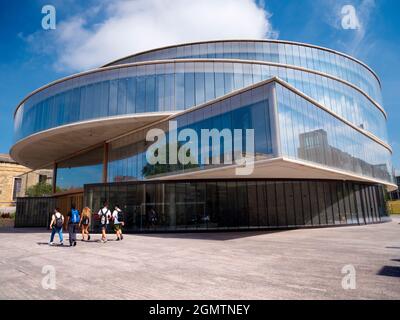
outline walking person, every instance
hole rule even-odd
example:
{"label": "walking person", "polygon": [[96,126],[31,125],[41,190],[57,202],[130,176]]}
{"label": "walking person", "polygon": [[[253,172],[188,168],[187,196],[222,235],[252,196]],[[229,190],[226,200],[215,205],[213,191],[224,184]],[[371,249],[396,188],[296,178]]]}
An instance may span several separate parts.
{"label": "walking person", "polygon": [[153,207],[151,208],[150,209],[148,214],[149,218],[150,226],[155,227],[157,223],[158,218],[157,217],[157,213]]}
{"label": "walking person", "polygon": [[79,210],[77,210],[74,204],[72,206],[71,204],[71,209],[68,214],[68,222],[69,240],[70,246],[76,246],[76,232],[78,225],[80,221],[80,215]]}
{"label": "walking person", "polygon": [[108,208],[108,203],[106,200],[103,204],[103,208],[99,210],[98,215],[100,218],[100,222],[102,234],[101,241],[103,243],[107,242],[107,229],[111,216],[111,212]]}
{"label": "walking person", "polygon": [[82,238],[81,241],[85,241],[85,235],[87,238],[86,240],[88,241],[90,240],[89,227],[91,220],[91,212],[90,208],[86,207],[82,210],[82,211],[79,224],[79,227],[81,227]]}
{"label": "walking person", "polygon": [[52,230],[49,245],[54,245],[54,242],[53,242],[55,234],[57,233],[59,238],[60,244],[61,245],[63,245],[63,232],[62,230],[64,222],[64,216],[60,213],[58,208],[56,208],[52,217],[50,224],[50,229]]}
{"label": "walking person", "polygon": [[117,206],[116,204],[115,209],[112,214],[112,218],[114,225],[114,230],[116,234],[117,238],[116,240],[119,241],[119,240],[123,240],[122,229],[123,225],[124,227],[124,222],[123,213],[118,204]]}

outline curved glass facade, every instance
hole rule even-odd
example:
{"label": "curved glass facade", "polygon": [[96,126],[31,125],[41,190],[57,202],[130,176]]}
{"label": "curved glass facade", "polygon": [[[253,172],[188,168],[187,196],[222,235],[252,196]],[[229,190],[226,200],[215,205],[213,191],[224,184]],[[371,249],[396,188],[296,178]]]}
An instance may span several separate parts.
{"label": "curved glass facade", "polygon": [[[283,157],[342,171],[383,181],[392,182],[391,152],[361,132],[351,127],[342,120],[330,114],[323,109],[296,94],[295,89],[289,89],[279,83],[270,81],[232,96],[207,104],[202,107],[189,109],[184,113],[126,135],[108,143],[107,170],[107,181],[116,182],[151,179],[193,173],[232,164],[223,160],[236,158],[232,146],[223,144],[215,150],[210,139],[197,155],[196,160],[186,165],[180,164],[149,164],[146,157],[146,152],[149,146],[145,135],[152,129],[160,129],[167,134],[160,147],[168,148],[170,132],[170,122],[175,121],[178,138],[183,130],[190,128],[201,138],[203,129],[212,128],[222,132],[225,128],[232,132],[236,129],[241,129],[241,150],[246,150],[245,129],[254,129],[254,157],[256,161]],[[71,179],[71,172],[77,172],[83,184],[93,182],[91,167],[97,168],[97,172],[101,173],[102,152],[98,151],[97,161],[93,162],[94,157],[88,152],[84,157],[80,155],[66,162],[61,162],[57,167],[70,169],[59,170],[57,174],[57,187],[61,189],[68,188],[63,181]],[[204,154],[219,161],[206,163],[202,161]],[[176,141],[177,144],[187,142],[186,139]],[[212,153],[204,151],[206,146]]]}
{"label": "curved glass facade", "polygon": [[[280,84],[267,84],[262,86],[209,105],[203,108],[191,110],[182,115],[178,115],[173,119],[177,124],[178,133],[188,127],[194,129],[200,137],[202,128],[214,128],[220,131],[225,128],[232,129],[243,129],[254,128],[255,134],[255,160],[269,159],[279,155],[349,172],[359,175],[374,178],[385,181],[392,181],[391,155],[390,151],[363,134],[355,130],[339,119],[324,111]],[[158,176],[165,176],[213,168],[214,164],[190,166],[165,166],[160,170],[148,170],[149,166],[146,161],[146,149],[145,136],[150,128],[161,128],[168,133],[168,120],[148,128],[143,129],[111,142],[109,146],[108,181],[113,182],[132,180],[141,180]],[[278,126],[275,130],[279,138],[279,142],[273,147],[274,124],[273,117],[274,111],[271,102],[271,86],[276,89]],[[214,156],[222,159],[228,155],[232,157],[232,148],[217,150]]]}
{"label": "curved glass facade", "polygon": [[[127,227],[129,231],[164,230],[204,230],[238,228],[266,228],[371,223],[380,222],[385,215],[383,187],[392,188],[394,184],[390,147],[387,142],[386,114],[382,107],[379,80],[369,68],[351,57],[325,49],[302,44],[274,41],[219,41],[168,47],[121,59],[105,67],[63,79],[38,90],[26,98],[17,109],[14,117],[15,145],[12,150],[18,160],[33,159],[32,165],[54,163],[55,189],[69,194],[82,192],[84,203],[96,211],[103,200],[116,201],[124,208],[127,215]],[[189,162],[151,162],[161,154],[170,156],[176,152]],[[91,125],[95,131],[77,143],[89,120],[100,121]],[[235,170],[246,167],[248,158],[253,167],[250,173],[241,177]],[[165,134],[153,140],[146,139],[150,129]],[[149,160],[150,140],[159,146]],[[215,137],[207,136],[203,144],[204,131],[220,134]],[[189,152],[180,146],[196,146],[198,150]],[[53,134],[40,134],[61,127]],[[148,215],[158,215],[157,224]],[[66,125],[77,124],[73,129]]]}
{"label": "curved glass facade", "polygon": [[124,64],[138,62],[171,59],[231,59],[261,61],[276,63],[295,66],[326,73],[347,81],[357,86],[368,94],[374,99],[380,103],[382,103],[380,84],[375,74],[362,64],[348,57],[324,48],[319,48],[305,44],[273,41],[252,41],[243,40],[239,41],[224,41],[197,43],[167,47],[142,53],[115,61],[108,65]]}
{"label": "curved glass facade", "polygon": [[338,119],[297,95],[278,83],[277,88],[280,138],[282,149],[282,154],[290,158],[308,161],[350,172],[360,175],[372,177],[386,181],[392,181],[391,153],[384,147],[376,143],[361,133],[356,131]]}
{"label": "curved glass facade", "polygon": [[[202,128],[211,128],[219,130],[228,129],[232,131],[239,128],[243,130],[250,129],[255,129],[255,150],[257,160],[273,158],[274,154],[272,131],[272,119],[269,98],[261,96],[257,99],[249,99],[247,103],[241,104],[240,99],[232,98],[213,104],[208,108],[213,110],[208,113],[201,109],[195,110],[175,118],[178,134],[187,128],[193,129],[200,138]],[[228,146],[213,150],[212,156],[218,159],[218,164],[205,164],[201,162],[202,154],[197,154],[197,164],[179,165],[149,165],[146,160],[146,150],[145,137],[148,129],[144,129],[112,142],[109,145],[108,182],[116,182],[134,180],[138,180],[208,169],[223,165],[225,159],[234,159],[233,148]],[[151,128],[161,128],[169,134],[168,122],[156,125]],[[244,130],[242,136],[242,141],[245,141]],[[209,150],[214,147],[208,143]],[[165,144],[167,146],[168,135]]]}
{"label": "curved glass facade", "polygon": [[57,83],[29,97],[17,110],[14,122],[15,140],[17,141],[37,132],[76,122],[137,113],[184,110],[209,101],[242,88],[276,76],[285,81],[356,126],[368,131],[387,143],[386,115],[369,99],[359,91],[339,81],[309,72],[292,69],[288,67],[279,67],[253,63],[211,62],[177,62],[145,65],[99,71],[92,74],[84,75]]}

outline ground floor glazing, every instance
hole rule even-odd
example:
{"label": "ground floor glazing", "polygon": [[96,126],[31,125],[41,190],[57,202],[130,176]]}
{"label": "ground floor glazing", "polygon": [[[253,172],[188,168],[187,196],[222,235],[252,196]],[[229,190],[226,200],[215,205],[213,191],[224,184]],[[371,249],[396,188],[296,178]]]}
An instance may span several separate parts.
{"label": "ground floor glazing", "polygon": [[[387,219],[383,186],[355,182],[311,180],[195,180],[192,181],[168,181],[132,182],[86,185],[84,191],[84,204],[90,207],[96,213],[106,199],[109,203],[111,208],[117,204],[123,209],[125,217],[125,232],[214,230],[313,227],[377,223]],[[92,224],[92,230],[99,230],[99,221],[95,214]]]}

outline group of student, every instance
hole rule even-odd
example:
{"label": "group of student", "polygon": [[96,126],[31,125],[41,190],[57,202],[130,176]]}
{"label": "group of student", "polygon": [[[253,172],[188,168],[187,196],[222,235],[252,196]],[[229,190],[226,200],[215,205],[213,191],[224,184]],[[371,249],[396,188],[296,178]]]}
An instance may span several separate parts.
{"label": "group of student", "polygon": [[[89,227],[91,223],[91,208],[86,207],[80,212],[73,204],[67,215],[67,222],[69,237],[69,242],[70,246],[77,246],[76,236],[77,230],[81,230],[82,237],[81,241],[90,241]],[[102,208],[97,212],[100,220],[101,231],[102,233],[100,242],[104,243],[107,242],[107,232],[110,225],[112,225],[118,241],[123,240],[122,228],[124,225],[124,220],[123,213],[119,206],[120,205],[115,205],[113,213],[110,212],[107,201],[105,201]],[[50,224],[51,233],[49,245],[54,245],[54,238],[57,233],[58,235],[60,243],[63,246],[63,228],[65,219],[58,208],[56,208],[52,216]]]}

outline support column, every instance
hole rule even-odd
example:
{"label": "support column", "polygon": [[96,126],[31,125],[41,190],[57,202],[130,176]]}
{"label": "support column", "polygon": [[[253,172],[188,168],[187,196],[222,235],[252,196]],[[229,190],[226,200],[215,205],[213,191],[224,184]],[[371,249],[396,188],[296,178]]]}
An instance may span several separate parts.
{"label": "support column", "polygon": [[108,181],[108,145],[109,147],[108,143],[105,143],[104,146],[103,163],[103,171],[102,178],[103,183],[107,183]]}
{"label": "support column", "polygon": [[277,83],[275,82],[270,86],[269,95],[270,99],[269,99],[270,121],[272,137],[272,144],[274,157],[278,157],[282,156],[281,145],[280,135],[279,118],[278,103],[277,99],[276,87]]}
{"label": "support column", "polygon": [[53,166],[53,171],[52,188],[52,193],[55,194],[56,192],[56,188],[57,172],[57,163],[55,162]]}

